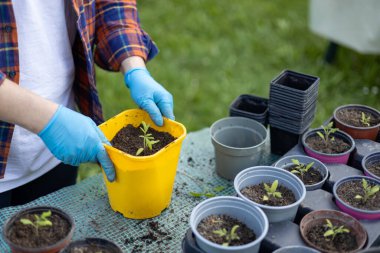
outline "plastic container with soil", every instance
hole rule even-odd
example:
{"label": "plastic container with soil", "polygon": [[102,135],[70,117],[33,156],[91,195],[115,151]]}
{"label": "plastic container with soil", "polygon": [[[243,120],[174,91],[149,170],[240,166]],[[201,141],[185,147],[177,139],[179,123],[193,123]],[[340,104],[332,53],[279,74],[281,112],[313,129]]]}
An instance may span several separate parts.
{"label": "plastic container with soil", "polygon": [[367,238],[367,234],[365,229],[361,223],[349,215],[336,210],[320,210],[316,211],[313,211],[303,217],[300,223],[300,230],[302,238],[308,245],[321,251],[329,253],[350,252],[356,252],[365,246]]}
{"label": "plastic container with soil", "polygon": [[[338,130],[327,137],[328,141],[324,141],[316,132],[324,133],[324,129],[320,128],[307,131],[302,137],[302,144],[307,155],[317,159],[324,163],[338,163],[347,164],[351,153],[355,147],[355,143],[353,138],[345,132]],[[317,147],[320,149],[318,150],[310,146],[311,142]],[[335,139],[331,140],[332,136]]]}
{"label": "plastic container with soil", "polygon": [[379,189],[380,185],[380,180],[373,178],[365,176],[349,176],[341,179],[334,184],[333,190],[333,194],[335,198],[335,202],[340,210],[358,219],[376,220],[380,218],[380,193]]}
{"label": "plastic container with soil", "polygon": [[347,105],[343,105],[335,109],[333,115],[336,127],[349,134],[352,138],[357,139],[367,139],[375,141],[379,132],[380,126],[380,112],[377,110],[368,106],[356,104],[351,104]]}
{"label": "plastic container with soil", "polygon": [[[267,217],[261,209],[250,204],[240,198],[234,197],[221,196],[208,199],[198,204],[192,211],[190,218],[190,224],[192,231],[195,236],[195,240],[200,249],[208,253],[254,253],[258,252],[262,241],[268,232],[269,225]],[[206,219],[215,215],[223,215],[235,219],[243,224],[247,228],[253,232],[255,236],[254,240],[242,245],[230,246],[218,244],[207,239],[198,231],[200,223],[205,219]],[[226,228],[227,236],[223,236],[227,243],[230,237],[233,226],[229,228]],[[213,234],[217,237],[222,236],[223,229],[218,229]],[[240,237],[240,232],[241,227],[236,227],[234,233]],[[216,220],[215,224],[218,224],[220,220]],[[232,238],[237,238],[233,236]]]}
{"label": "plastic container with soil", "polygon": [[[287,170],[299,177],[304,183],[307,191],[310,191],[322,188],[323,185],[327,179],[329,175],[328,168],[323,163],[318,160],[308,156],[300,155],[293,155],[291,156],[287,156],[277,161],[274,165],[276,167],[282,168]],[[299,164],[295,164],[298,160]],[[310,165],[309,168],[306,166]]]}
{"label": "plastic container with soil", "polygon": [[[306,195],[306,188],[300,179],[291,173],[280,168],[269,166],[258,166],[254,167],[248,168],[240,172],[235,178],[234,183],[234,187],[239,197],[240,197],[252,205],[260,208],[264,211],[268,218],[269,222],[278,222],[288,220],[294,220],[298,207],[305,197]],[[272,187],[276,179],[278,183],[278,187],[274,190],[281,193],[281,197],[278,197],[274,194],[270,195],[262,189],[264,183]],[[276,206],[259,203],[261,202],[265,203],[264,195],[269,195],[269,200],[289,200],[288,203],[282,203],[282,205]],[[255,201],[248,197],[246,192],[253,192],[255,196],[260,199]],[[260,193],[254,191],[252,190],[260,190]]]}
{"label": "plastic container with soil", "polygon": [[366,176],[372,177],[378,180],[380,180],[380,152],[375,152],[373,153],[367,154],[362,160],[362,167]]}
{"label": "plastic container with soil", "polygon": [[99,126],[101,130],[108,140],[112,140],[120,130],[130,124],[136,128],[144,121],[152,128],[160,132],[167,132],[173,136],[175,140],[154,154],[146,156],[137,156],[128,154],[111,146],[104,145],[115,167],[116,173],[116,180],[113,182],[109,182],[104,175],[110,203],[112,209],[121,213],[127,218],[138,219],[144,219],[153,217],[159,215],[170,204],[174,181],[182,143],[186,135],[186,130],[183,125],[170,119],[164,118],[164,123],[162,127],[156,126],[145,111],[138,109],[131,109],[118,114]]}
{"label": "plastic container with soil", "polygon": [[4,224],[3,235],[4,240],[9,246],[13,253],[53,253],[58,252],[70,243],[72,237],[74,232],[74,221],[67,213],[60,209],[54,207],[44,206],[39,206],[21,210],[8,219]]}

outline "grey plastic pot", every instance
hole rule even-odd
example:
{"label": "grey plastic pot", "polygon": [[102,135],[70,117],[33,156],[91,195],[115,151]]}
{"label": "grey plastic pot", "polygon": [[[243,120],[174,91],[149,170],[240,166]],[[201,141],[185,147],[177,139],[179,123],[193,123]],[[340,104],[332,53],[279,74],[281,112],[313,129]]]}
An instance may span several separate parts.
{"label": "grey plastic pot", "polygon": [[265,143],[268,139],[268,133],[266,128],[261,124],[255,120],[243,117],[226,117],[214,122],[211,127],[211,138],[215,153],[215,164],[218,175],[224,178],[231,180],[241,171],[246,168],[259,164],[262,154],[265,149]]}
{"label": "grey plastic pot", "polygon": [[[269,222],[278,222],[288,220],[294,220],[299,205],[304,199],[306,195],[306,189],[302,181],[297,177],[291,173],[283,169],[271,166],[257,166],[255,167],[248,168],[240,172],[235,178],[234,182],[234,186],[235,190],[239,196],[252,205],[260,207],[264,211],[268,218]],[[256,185],[263,182],[268,182],[272,183],[276,178],[279,182],[279,184],[284,186],[291,190],[295,196],[296,202],[286,206],[273,206],[263,205],[255,202],[251,200],[241,193],[241,190],[247,186]]]}
{"label": "grey plastic pot", "polygon": [[322,180],[320,182],[310,185],[306,185],[305,183],[305,187],[307,191],[310,191],[322,188],[323,185],[327,179],[329,175],[328,167],[318,160],[308,156],[300,155],[291,155],[293,156],[288,156],[284,157],[276,162],[273,166],[285,169],[289,166],[294,165],[292,161],[292,159],[297,159],[300,163],[304,164],[308,164],[314,162],[313,166],[311,166],[320,172],[322,176]]}
{"label": "grey plastic pot", "polygon": [[366,176],[372,177],[378,180],[380,180],[380,176],[379,176],[368,170],[368,166],[372,165],[371,164],[380,162],[380,152],[376,152],[368,154],[362,159],[362,167]]}
{"label": "grey plastic pot", "polygon": [[292,246],[288,246],[280,248],[272,252],[275,253],[320,253],[320,251],[314,249],[309,247],[303,246],[299,246],[296,245]]}
{"label": "grey plastic pot", "polygon": [[[262,241],[268,232],[269,225],[267,217],[261,209],[251,205],[245,201],[237,197],[223,196],[219,197],[214,197],[206,200],[198,204],[192,211],[190,218],[190,225],[193,233],[194,233],[196,242],[201,249],[208,253],[254,253],[258,252]],[[253,230],[256,235],[256,240],[250,243],[244,245],[227,247],[212,242],[206,239],[197,231],[197,227],[201,220],[213,214],[223,214],[237,219],[245,224],[249,228]]]}

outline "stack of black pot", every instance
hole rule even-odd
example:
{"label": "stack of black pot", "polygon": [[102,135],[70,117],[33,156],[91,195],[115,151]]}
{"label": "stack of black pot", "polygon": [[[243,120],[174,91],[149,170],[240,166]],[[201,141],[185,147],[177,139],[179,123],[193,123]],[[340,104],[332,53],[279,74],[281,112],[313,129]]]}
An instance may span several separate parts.
{"label": "stack of black pot", "polygon": [[271,150],[273,154],[283,155],[294,146],[297,144],[301,135],[306,132],[312,123],[316,110],[316,106],[318,93],[318,89],[320,78],[288,70],[287,69],[270,82],[270,92],[268,105],[269,107],[269,119],[271,139]]}

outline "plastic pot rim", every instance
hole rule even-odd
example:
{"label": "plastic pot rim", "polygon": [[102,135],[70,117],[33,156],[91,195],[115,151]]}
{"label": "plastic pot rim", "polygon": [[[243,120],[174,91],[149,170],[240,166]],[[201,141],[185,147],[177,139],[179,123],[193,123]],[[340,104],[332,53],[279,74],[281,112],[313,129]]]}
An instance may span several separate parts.
{"label": "plastic pot rim", "polygon": [[333,113],[333,117],[337,122],[346,127],[348,127],[357,130],[366,130],[378,128],[380,127],[380,122],[376,125],[368,127],[358,127],[350,125],[342,121],[336,116],[339,111],[344,109],[355,108],[359,109],[363,108],[367,111],[371,111],[372,113],[376,115],[380,118],[380,112],[374,108],[365,105],[357,104],[345,104],[347,105],[342,105],[336,108]]}
{"label": "plastic pot rim", "polygon": [[358,175],[356,176],[351,176],[345,177],[339,180],[334,184],[333,189],[333,194],[336,200],[337,201],[347,208],[350,209],[355,212],[364,214],[373,215],[380,214],[380,209],[378,210],[370,210],[360,209],[356,207],[354,207],[345,202],[338,196],[337,191],[338,187],[343,183],[349,181],[360,181],[364,179],[368,181],[372,181],[380,185],[380,180],[371,177]]}
{"label": "plastic pot rim", "polygon": [[343,135],[346,141],[347,139],[350,143],[351,144],[351,148],[348,150],[342,153],[336,154],[330,154],[321,152],[313,149],[309,146],[306,143],[306,139],[311,136],[315,134],[316,134],[317,131],[323,131],[323,129],[321,128],[315,128],[317,129],[312,129],[304,133],[301,139],[302,143],[303,146],[308,149],[312,151],[317,154],[332,157],[338,157],[349,154],[355,149],[355,142],[353,138],[348,134],[345,132],[341,130],[337,130],[333,135],[338,134],[336,133]]}
{"label": "plastic pot rim", "polygon": [[[211,245],[215,248],[224,250],[229,249],[232,251],[239,249],[240,250],[249,248],[259,243],[264,239],[268,232],[269,228],[269,222],[267,217],[263,210],[257,207],[250,205],[245,201],[237,197],[231,196],[216,196],[218,197],[213,197],[205,200],[197,204],[193,209],[190,215],[189,222],[193,233],[197,237],[204,242]],[[202,206],[211,202],[219,201],[217,200],[231,200],[232,203],[237,201],[243,204],[247,205],[247,207],[255,209],[261,216],[257,218],[262,218],[263,222],[263,230],[259,237],[256,234],[256,239],[249,243],[243,245],[226,247],[208,240],[205,238],[198,232],[197,227],[198,224],[193,224],[196,222],[190,222],[195,219],[196,213]],[[243,221],[240,222],[244,223]]]}
{"label": "plastic pot rim", "polygon": [[[22,251],[33,253],[33,252],[37,253],[51,250],[57,247],[69,238],[72,238],[75,228],[75,224],[73,219],[67,212],[62,209],[56,207],[48,206],[35,206],[31,207],[27,207],[15,213],[4,222],[3,228],[2,235],[5,242],[12,248]],[[32,212],[47,211],[50,210],[51,212],[57,214],[66,220],[70,224],[70,229],[66,236],[54,244],[35,248],[30,248],[18,245],[10,241],[6,235],[8,231],[10,226],[14,223],[16,219],[20,218],[23,215]]]}
{"label": "plastic pot rim", "polygon": [[[230,117],[225,117],[218,120],[213,123],[210,128],[211,134],[211,138],[212,142],[214,145],[216,144],[221,147],[225,149],[236,150],[236,151],[240,150],[244,150],[255,149],[265,144],[269,137],[268,131],[263,124],[253,119],[245,117],[237,116],[234,116]],[[235,147],[226,145],[222,143],[215,139],[215,136],[214,136],[217,131],[213,134],[212,128],[213,130],[213,128],[216,124],[226,120],[230,119],[234,118],[252,123],[265,132],[265,137],[257,144],[253,146],[238,148],[240,147]],[[227,128],[232,128],[239,127],[239,125],[232,125],[229,127],[223,127],[224,129]],[[255,132],[257,132],[256,129]]]}
{"label": "plastic pot rim", "polygon": [[378,160],[380,163],[380,151],[376,151],[368,154],[364,156],[361,162],[362,167],[366,175],[367,173],[369,176],[378,180],[380,180],[380,177],[377,175],[376,175],[367,169],[366,163],[370,158],[378,156],[379,159]]}
{"label": "plastic pot rim", "polygon": [[[305,199],[306,195],[306,188],[303,182],[297,177],[291,173],[287,171],[277,167],[271,166],[253,166],[255,167],[250,167],[245,169],[237,174],[234,180],[234,187],[239,197],[263,209],[280,210],[288,209],[292,207],[294,207],[300,205],[303,200]],[[296,200],[296,202],[289,204],[291,205],[281,206],[276,206],[264,205],[251,200],[241,193],[241,191],[238,187],[238,180],[241,176],[250,171],[269,170],[276,170],[289,175],[294,179],[295,179],[300,186],[301,186],[302,190],[300,198]],[[259,177],[265,178],[265,176],[261,176]],[[288,189],[291,190],[293,193],[293,189]]]}
{"label": "plastic pot rim", "polygon": [[[274,165],[276,167],[281,161],[285,161],[289,159],[289,160],[301,157],[301,158],[308,159],[313,162],[314,162],[314,166],[313,167],[317,164],[320,166],[318,168],[314,168],[317,169],[320,173],[321,171],[321,170],[325,172],[325,175],[321,175],[324,177],[320,181],[314,184],[305,185],[307,191],[308,188],[312,188],[321,184],[321,187],[328,178],[329,174],[329,171],[326,165],[320,161],[312,157],[304,155],[289,155],[291,156],[286,156],[278,160]],[[284,169],[286,168],[284,167],[278,167]]]}
{"label": "plastic pot rim", "polygon": [[[62,253],[68,253],[70,252],[65,252],[73,247],[77,247],[89,245],[97,245],[97,242],[102,242],[106,243],[112,247],[111,249],[113,250],[113,249],[117,251],[122,253],[122,251],[120,247],[117,244],[110,240],[105,238],[97,237],[85,237],[87,238],[75,240],[70,242],[62,251]],[[106,247],[107,247],[107,245],[103,245]]]}

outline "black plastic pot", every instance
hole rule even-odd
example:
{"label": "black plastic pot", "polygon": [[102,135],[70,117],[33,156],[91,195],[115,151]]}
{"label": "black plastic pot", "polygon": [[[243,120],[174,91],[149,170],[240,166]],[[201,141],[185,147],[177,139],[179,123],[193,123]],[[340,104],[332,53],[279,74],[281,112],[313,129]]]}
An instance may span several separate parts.
{"label": "black plastic pot", "polygon": [[365,175],[371,177],[375,178],[379,180],[380,180],[380,176],[375,174],[368,170],[368,166],[372,165],[371,164],[380,162],[380,152],[373,152],[375,153],[371,153],[365,156],[362,161],[362,165],[364,172]]}
{"label": "black plastic pot", "polygon": [[286,153],[296,145],[299,143],[300,138],[303,134],[296,134],[274,127],[271,124],[270,129],[271,153],[279,155],[283,155]]}
{"label": "black plastic pot", "polygon": [[[61,253],[71,253],[74,249],[78,250],[74,252],[81,252],[80,249],[86,247],[98,247],[101,252],[108,250],[105,252],[116,253],[123,253],[123,251],[114,243],[108,240],[101,238],[86,238],[86,239],[74,241],[69,244]],[[83,251],[86,252],[88,251]]]}
{"label": "black plastic pot", "polygon": [[238,116],[250,118],[255,120],[267,127],[268,105],[268,99],[261,97],[248,94],[242,94],[235,99],[232,103],[229,108],[229,116]]}

